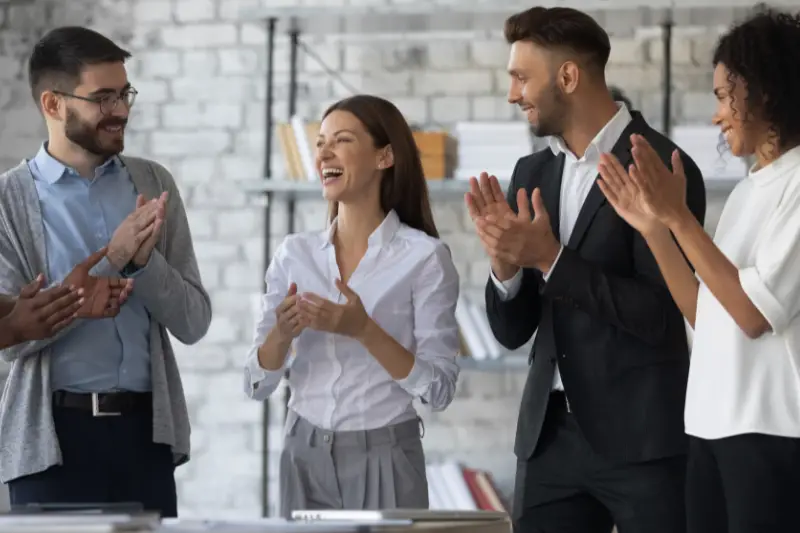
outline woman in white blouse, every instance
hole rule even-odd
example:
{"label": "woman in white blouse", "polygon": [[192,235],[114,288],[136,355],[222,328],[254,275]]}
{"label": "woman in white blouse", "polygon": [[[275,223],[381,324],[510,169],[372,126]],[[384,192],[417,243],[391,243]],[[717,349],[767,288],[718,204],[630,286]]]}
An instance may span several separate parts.
{"label": "woman in white blouse", "polygon": [[332,206],[328,230],[289,235],[278,247],[266,273],[267,287],[244,372],[245,390],[252,399],[263,400],[273,393],[287,368],[291,393],[280,470],[282,515],[288,516],[293,510],[315,508],[373,509],[428,507],[428,493],[420,421],[411,400],[418,398],[434,410],[444,410],[453,398],[459,370],[456,360],[460,342],[454,311],[459,293],[459,278],[447,246],[439,239],[429,204],[427,187],[413,134],[395,105],[374,96],[358,95],[337,102],[324,113],[318,138],[316,160],[324,196]]}
{"label": "woman in white blouse", "polygon": [[[632,151],[635,164],[627,173],[614,158],[606,156],[600,166],[601,188],[617,213],[643,234],[660,267],[671,294],[694,329],[693,346],[684,418],[689,439],[686,500],[689,533],[800,532],[800,275],[800,67],[800,16],[760,11],[722,37],[714,54],[714,93],[718,102],[714,118],[734,156],[755,156],[756,162],[746,178],[737,184],[726,203],[712,241],[685,205],[685,181],[679,156],[674,156],[670,172],[643,139],[634,138]],[[680,249],[698,274],[696,278]]]}

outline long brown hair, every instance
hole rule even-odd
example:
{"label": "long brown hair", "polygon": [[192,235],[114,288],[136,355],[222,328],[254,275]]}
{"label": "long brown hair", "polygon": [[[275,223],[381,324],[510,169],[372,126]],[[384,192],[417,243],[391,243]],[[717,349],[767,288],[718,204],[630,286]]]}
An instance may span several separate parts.
{"label": "long brown hair", "polygon": [[[427,184],[424,174],[418,148],[410,128],[402,114],[394,104],[377,96],[361,94],[342,99],[330,106],[323,115],[323,119],[334,111],[345,111],[354,115],[364,126],[378,149],[391,145],[395,164],[384,170],[380,186],[380,204],[384,214],[394,209],[401,222],[435,238],[439,237],[434,221],[430,205]],[[331,202],[329,212],[329,222],[338,215],[338,202]]]}

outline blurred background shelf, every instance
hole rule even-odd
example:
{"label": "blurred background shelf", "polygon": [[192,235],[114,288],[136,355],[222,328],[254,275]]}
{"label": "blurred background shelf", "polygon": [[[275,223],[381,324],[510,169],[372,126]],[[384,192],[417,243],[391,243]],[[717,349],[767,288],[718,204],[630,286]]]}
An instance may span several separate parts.
{"label": "blurred background shelf", "polygon": [[[283,179],[267,179],[240,181],[238,185],[241,190],[251,194],[273,195],[282,199],[307,200],[322,199],[322,186],[316,182],[301,182]],[[469,182],[465,180],[453,179],[428,180],[428,189],[432,199],[450,199],[463,195],[469,191]],[[706,189],[709,194],[728,194],[735,186],[739,180],[731,178],[712,178],[705,181]],[[506,190],[510,181],[503,178],[500,182],[502,188]]]}

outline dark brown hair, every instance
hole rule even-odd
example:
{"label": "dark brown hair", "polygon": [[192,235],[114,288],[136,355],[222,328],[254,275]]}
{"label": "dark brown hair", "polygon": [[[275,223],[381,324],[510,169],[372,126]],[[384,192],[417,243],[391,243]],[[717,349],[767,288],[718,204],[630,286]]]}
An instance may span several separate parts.
{"label": "dark brown hair", "polygon": [[509,45],[519,41],[527,41],[544,48],[553,50],[561,49],[582,57],[585,66],[601,73],[605,70],[610,54],[610,40],[605,30],[588,14],[571,8],[557,7],[552,8],[534,7],[511,16],[505,21],[504,34]]}
{"label": "dark brown hair", "polygon": [[71,93],[79,83],[82,72],[87,66],[108,63],[124,62],[132,56],[129,52],[121,48],[105,36],[88,28],[76,26],[65,26],[51,30],[36,43],[28,62],[28,71],[31,93],[38,106],[42,92],[49,90],[59,90]]}
{"label": "dark brown hair", "polygon": [[[410,128],[402,114],[394,104],[377,96],[360,94],[343,99],[330,106],[323,115],[323,119],[336,110],[350,112],[362,123],[374,142],[375,147],[382,148],[391,145],[395,164],[384,170],[380,186],[380,205],[385,214],[394,209],[402,222],[435,238],[439,237],[434,221],[430,205],[427,184],[424,174],[418,148]],[[331,202],[329,220],[332,221],[338,213],[338,202]]]}

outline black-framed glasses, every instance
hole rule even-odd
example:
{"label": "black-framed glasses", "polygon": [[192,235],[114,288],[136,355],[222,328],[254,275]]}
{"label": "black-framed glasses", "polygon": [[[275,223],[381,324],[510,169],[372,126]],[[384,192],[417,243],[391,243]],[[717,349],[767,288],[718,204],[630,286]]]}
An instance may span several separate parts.
{"label": "black-framed glasses", "polygon": [[120,101],[129,109],[134,105],[138,91],[132,87],[129,87],[118,94],[114,93],[105,94],[92,97],[87,97],[59,91],[54,91],[55,94],[66,97],[73,98],[93,103],[99,105],[102,115],[110,115],[116,108]]}

